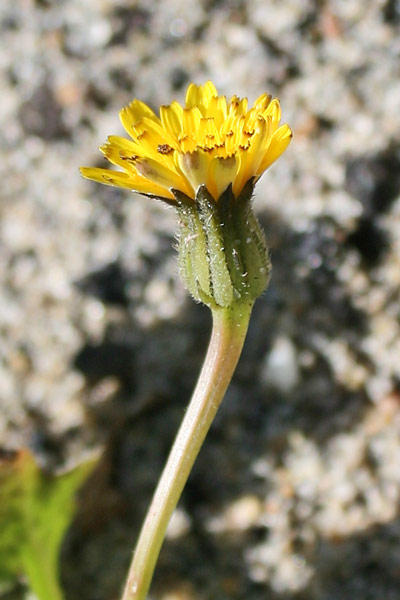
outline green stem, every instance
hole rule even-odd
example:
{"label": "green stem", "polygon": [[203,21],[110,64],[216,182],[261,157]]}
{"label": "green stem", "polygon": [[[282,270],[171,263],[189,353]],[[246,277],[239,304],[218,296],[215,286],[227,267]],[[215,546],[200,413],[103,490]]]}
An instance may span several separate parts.
{"label": "green stem", "polygon": [[239,358],[247,331],[253,303],[233,305],[229,308],[213,308],[213,328],[207,354],[197,384],[160,479],[141,530],[126,582],[122,600],[145,600],[149,588],[153,573],[169,521],[180,497],[195,460],[230,382]]}

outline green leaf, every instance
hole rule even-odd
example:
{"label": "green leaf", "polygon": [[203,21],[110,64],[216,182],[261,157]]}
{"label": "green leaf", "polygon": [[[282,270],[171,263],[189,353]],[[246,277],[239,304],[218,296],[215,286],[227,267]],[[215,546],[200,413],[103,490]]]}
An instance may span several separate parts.
{"label": "green leaf", "polygon": [[31,589],[40,600],[62,600],[63,597],[59,582],[58,565],[59,552],[63,536],[71,522],[75,511],[75,493],[92,470],[97,460],[92,458],[59,475],[50,475],[38,467],[31,453],[27,449],[16,452],[8,452],[0,451],[0,580],[8,580],[24,574],[28,579]]}

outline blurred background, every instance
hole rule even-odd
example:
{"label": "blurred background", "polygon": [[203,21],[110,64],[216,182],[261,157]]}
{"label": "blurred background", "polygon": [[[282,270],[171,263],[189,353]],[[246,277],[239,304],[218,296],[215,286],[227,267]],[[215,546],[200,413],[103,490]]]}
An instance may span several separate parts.
{"label": "blurred background", "polygon": [[[257,302],[244,352],[234,379],[171,523],[152,587],[152,600],[335,600],[396,600],[400,590],[400,307],[400,2],[396,0],[158,0],[127,1],[119,0],[17,0],[0,3],[0,279],[0,445],[10,448],[31,447],[40,463],[51,470],[77,460],[95,446],[106,449],[97,476],[81,498],[79,514],[64,543],[61,569],[67,600],[117,600],[141,521],[197,376],[209,336],[210,312],[187,297],[177,273],[174,211],[137,195],[84,181],[77,172],[80,165],[106,166],[97,149],[109,134],[122,134],[117,112],[135,96],[155,108],[174,99],[183,100],[187,83],[212,79],[221,94],[256,97],[266,90],[281,99],[284,120],[295,130],[291,147],[259,182],[254,204],[271,246],[273,273],[269,291]],[[26,592],[21,583],[6,598],[23,599]]]}

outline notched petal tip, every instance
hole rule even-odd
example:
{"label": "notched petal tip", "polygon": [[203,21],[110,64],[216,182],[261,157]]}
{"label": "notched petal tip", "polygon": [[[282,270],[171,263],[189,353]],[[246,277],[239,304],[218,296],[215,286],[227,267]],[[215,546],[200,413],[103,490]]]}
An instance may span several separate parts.
{"label": "notched petal tip", "polygon": [[87,178],[87,174],[86,174],[88,169],[90,168],[88,167],[79,167],[79,171],[82,177]]}

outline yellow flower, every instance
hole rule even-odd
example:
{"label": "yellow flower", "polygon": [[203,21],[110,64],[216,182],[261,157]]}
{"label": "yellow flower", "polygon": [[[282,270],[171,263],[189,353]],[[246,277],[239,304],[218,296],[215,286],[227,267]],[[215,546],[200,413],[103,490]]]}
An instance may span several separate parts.
{"label": "yellow flower", "polygon": [[120,112],[121,122],[132,139],[110,136],[101,150],[107,159],[124,171],[112,171],[107,169],[86,167],[80,169],[84,177],[101,183],[133,190],[142,194],[156,196],[170,203],[176,203],[172,190],[178,190],[193,200],[200,185],[204,185],[216,201],[231,183],[236,198],[250,179],[257,180],[262,174],[284,151],[290,142],[292,134],[288,125],[279,126],[281,115],[279,100],[264,93],[256,100],[252,108],[248,109],[247,99],[234,96],[228,104],[225,96],[219,96],[213,83],[209,81],[203,87],[191,83],[187,91],[185,108],[175,101],[167,106],[160,106],[160,118],[144,103],[135,99]]}

